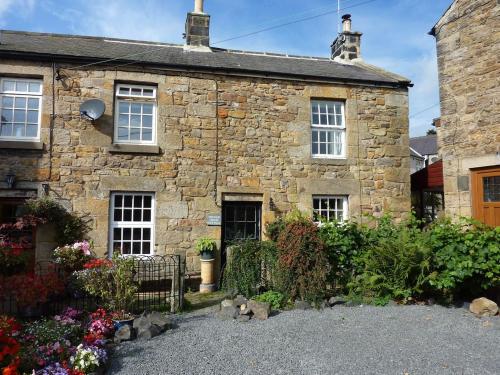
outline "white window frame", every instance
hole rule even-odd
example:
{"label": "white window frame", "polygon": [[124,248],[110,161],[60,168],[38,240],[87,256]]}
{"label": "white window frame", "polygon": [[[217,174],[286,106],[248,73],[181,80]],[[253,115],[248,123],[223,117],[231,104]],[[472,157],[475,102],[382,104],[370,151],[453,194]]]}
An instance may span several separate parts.
{"label": "white window frame", "polygon": [[[321,200],[326,199],[331,200],[329,199],[343,200],[342,210],[342,214],[343,220],[338,222],[342,223],[348,220],[349,210],[349,197],[346,195],[314,195],[312,198],[313,216],[317,211],[321,211],[321,208],[318,210],[314,209],[314,200],[320,199],[319,207],[321,207]],[[337,220],[337,218],[330,218],[330,208],[327,211],[327,221]],[[335,209],[335,211],[341,211]],[[320,214],[319,217],[323,217]]]}
{"label": "white window frame", "polygon": [[[346,151],[347,147],[346,142],[346,132],[345,109],[345,102],[337,100],[326,100],[314,99],[310,101],[311,109],[311,152],[312,158],[325,159],[346,159]],[[342,153],[338,155],[326,153],[320,153],[320,147],[318,142],[318,153],[313,153],[313,135],[315,130],[319,131],[324,130],[334,130],[340,132],[342,149]],[[329,124],[328,107],[329,104],[340,104],[341,112],[342,125],[333,124]],[[326,104],[327,112],[327,124],[321,124],[321,117],[318,112],[318,123],[314,123],[313,110],[313,106],[322,104]]]}
{"label": "white window frame", "polygon": [[[147,192],[137,192],[115,191],[110,193],[109,235],[109,244],[108,255],[112,257],[114,249],[114,228],[131,228],[132,230],[130,242],[133,242],[133,228],[150,229],[151,233],[150,246],[150,254],[142,254],[142,244],[141,246],[141,254],[132,254],[133,250],[131,245],[130,254],[122,254],[123,244],[123,238],[120,239],[121,246],[120,253],[122,256],[143,257],[155,255],[155,229],[156,207],[155,193]],[[134,197],[139,196],[143,197],[147,196],[151,197],[151,218],[149,222],[124,221],[122,215],[122,221],[114,221],[115,205],[115,197],[120,195],[123,197],[127,195]],[[123,208],[124,198],[122,198],[122,206]],[[132,212],[132,220],[133,218],[133,210]]]}
{"label": "white window frame", "polygon": [[[114,133],[113,142],[116,144],[128,144],[151,145],[156,145],[157,123],[157,87],[152,85],[121,84],[117,84],[115,90],[115,104],[114,127]],[[152,119],[152,137],[151,141],[139,140],[122,140],[118,139],[119,117],[120,114],[119,107],[120,102],[144,104],[153,104]],[[120,88],[136,89],[140,89],[143,91],[144,89],[153,90],[153,96],[135,95],[131,94],[131,89],[129,94],[120,94]],[[141,135],[142,133],[142,114],[141,116]],[[129,139],[130,137],[130,125],[129,127]]]}
{"label": "white window frame", "polygon": [[[0,140],[5,141],[23,141],[27,142],[38,141],[40,140],[43,99],[43,79],[34,79],[10,77],[0,77],[0,118],[1,120],[3,105],[2,107],[3,97],[7,97],[20,98],[33,99],[38,99],[38,107],[37,130],[37,134],[35,137],[17,136],[0,136]],[[24,82],[29,83],[35,83],[39,84],[40,90],[37,92],[29,92],[29,87],[27,91],[19,91],[3,90],[4,82],[7,81]],[[26,112],[28,111],[26,103]]]}

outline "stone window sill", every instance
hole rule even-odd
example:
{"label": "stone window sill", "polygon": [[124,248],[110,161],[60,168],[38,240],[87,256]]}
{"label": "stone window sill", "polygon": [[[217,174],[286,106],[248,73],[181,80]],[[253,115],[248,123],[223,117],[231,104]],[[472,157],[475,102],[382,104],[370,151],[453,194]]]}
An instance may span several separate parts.
{"label": "stone window sill", "polygon": [[0,149],[10,149],[31,150],[40,150],[40,151],[44,149],[44,145],[43,142],[37,141],[0,141]]}
{"label": "stone window sill", "polygon": [[125,153],[148,154],[157,155],[161,152],[159,146],[153,145],[134,145],[116,144],[112,144],[108,149],[109,153]]}
{"label": "stone window sill", "polygon": [[313,164],[332,165],[347,165],[349,160],[345,159],[325,158],[324,158],[310,158],[310,163]]}

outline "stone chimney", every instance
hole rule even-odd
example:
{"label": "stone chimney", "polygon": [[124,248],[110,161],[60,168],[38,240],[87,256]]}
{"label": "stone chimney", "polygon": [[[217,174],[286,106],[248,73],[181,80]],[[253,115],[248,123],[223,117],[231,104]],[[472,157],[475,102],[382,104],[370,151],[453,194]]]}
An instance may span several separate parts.
{"label": "stone chimney", "polygon": [[351,31],[351,15],[346,14],[342,16],[342,31],[331,45],[331,58],[333,59],[337,58],[343,60],[351,60],[356,59],[361,57],[360,49],[360,45],[361,37],[362,33],[356,32]]}
{"label": "stone chimney", "polygon": [[203,11],[203,0],[195,0],[195,4],[194,11],[187,14],[185,29],[186,46],[201,47],[210,47],[209,34],[210,16]]}

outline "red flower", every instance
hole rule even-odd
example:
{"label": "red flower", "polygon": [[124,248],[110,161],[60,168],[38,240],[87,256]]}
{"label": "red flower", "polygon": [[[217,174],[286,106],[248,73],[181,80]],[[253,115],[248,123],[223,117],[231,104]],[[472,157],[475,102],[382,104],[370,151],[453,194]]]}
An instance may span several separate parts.
{"label": "red flower", "polygon": [[84,268],[87,269],[101,268],[102,267],[108,268],[112,267],[113,264],[111,260],[107,259],[101,259],[97,258],[99,259],[93,259],[88,262],[84,264]]}

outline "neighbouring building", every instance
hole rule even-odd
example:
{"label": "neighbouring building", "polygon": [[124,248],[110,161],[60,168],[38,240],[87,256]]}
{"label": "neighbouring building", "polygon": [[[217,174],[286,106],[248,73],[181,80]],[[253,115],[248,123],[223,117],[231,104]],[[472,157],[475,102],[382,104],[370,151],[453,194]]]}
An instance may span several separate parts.
{"label": "neighbouring building", "polygon": [[[186,17],[186,46],[106,38],[11,31],[2,31],[0,41],[1,130],[0,135],[0,200],[12,216],[24,199],[47,194],[72,210],[92,217],[91,237],[100,256],[115,250],[131,255],[178,254],[186,257],[188,271],[199,270],[199,260],[193,250],[196,239],[207,235],[220,241],[223,250],[227,242],[239,238],[263,238],[266,223],[295,208],[330,219],[363,221],[363,214],[380,215],[387,211],[400,220],[410,211],[410,193],[408,117],[408,80],[365,63],[360,58],[360,33],[350,32],[350,17],[344,17],[344,30],[333,44],[331,58],[318,58],[237,51],[209,47],[209,16],[203,12],[202,2],[197,1],[197,8]],[[89,99],[98,99],[105,104],[104,115],[92,122],[80,106]],[[51,249],[45,232],[38,237],[37,258],[49,257]]]}
{"label": "neighbouring building", "polygon": [[[415,137],[410,138],[410,151],[412,158],[411,169],[413,173],[439,160],[438,153],[437,138],[437,134],[430,134],[425,136]],[[413,164],[413,159],[415,161]]]}
{"label": "neighbouring building", "polygon": [[430,32],[436,38],[439,76],[441,111],[440,125],[437,129],[439,156],[443,162],[445,205],[446,212],[453,216],[472,216],[492,226],[500,226],[500,59],[500,31],[499,27],[500,5],[497,0],[455,0]]}

